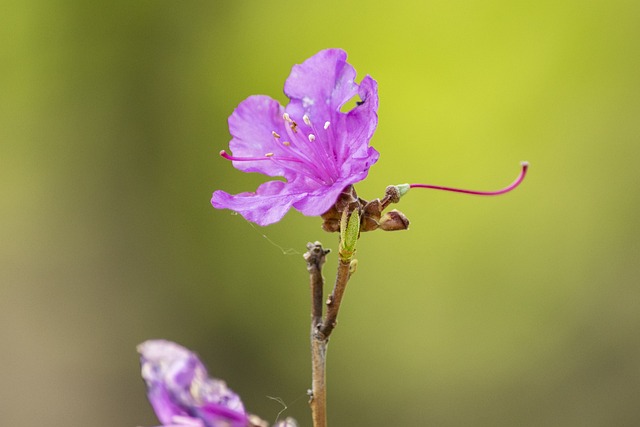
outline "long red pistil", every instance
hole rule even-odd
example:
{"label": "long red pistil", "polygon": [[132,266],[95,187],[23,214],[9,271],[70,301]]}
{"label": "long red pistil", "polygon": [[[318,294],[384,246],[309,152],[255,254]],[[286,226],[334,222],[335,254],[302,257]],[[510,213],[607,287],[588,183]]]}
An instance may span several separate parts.
{"label": "long red pistil", "polygon": [[440,186],[424,184],[410,184],[409,187],[412,188],[422,188],[439,190],[455,192],[476,195],[489,196],[500,195],[509,192],[518,187],[525,177],[529,166],[528,162],[522,162],[521,164],[522,168],[520,174],[514,182],[508,186],[502,189],[494,191],[478,191],[462,189]]}

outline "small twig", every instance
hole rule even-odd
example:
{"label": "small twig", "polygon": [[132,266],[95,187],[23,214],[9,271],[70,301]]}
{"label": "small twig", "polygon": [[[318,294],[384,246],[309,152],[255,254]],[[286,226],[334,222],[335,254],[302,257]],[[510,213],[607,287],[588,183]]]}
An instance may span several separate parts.
{"label": "small twig", "polygon": [[350,260],[341,260],[339,262],[334,288],[326,303],[327,305],[327,313],[325,322],[323,322],[322,326],[318,331],[318,335],[327,341],[337,322],[337,317],[350,275],[350,268],[351,264]]}
{"label": "small twig", "polygon": [[323,291],[324,279],[322,275],[322,268],[326,260],[326,255],[330,252],[329,248],[325,250],[320,242],[306,244],[308,251],[303,255],[307,263],[307,269],[310,275],[310,283],[312,303],[312,327],[316,328],[322,323],[323,309]]}

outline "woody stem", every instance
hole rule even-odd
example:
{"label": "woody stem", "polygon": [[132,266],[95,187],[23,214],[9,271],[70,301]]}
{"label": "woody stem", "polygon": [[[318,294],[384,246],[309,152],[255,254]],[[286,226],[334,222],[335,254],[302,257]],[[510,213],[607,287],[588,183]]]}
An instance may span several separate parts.
{"label": "woody stem", "polygon": [[304,255],[310,277],[310,284],[312,304],[311,323],[311,331],[310,336],[311,342],[312,364],[312,392],[309,403],[311,408],[312,414],[313,427],[326,427],[326,352],[328,340],[319,334],[318,331],[322,326],[323,302],[323,290],[324,280],[322,276],[322,268],[329,250],[325,250],[319,242],[306,244],[308,250]]}
{"label": "woody stem", "polygon": [[307,244],[308,251],[304,254],[310,277],[311,298],[312,302],[311,325],[312,385],[310,404],[312,412],[313,427],[326,427],[326,355],[329,337],[336,325],[338,313],[347,283],[351,274],[351,266],[352,254],[345,256],[343,252],[340,257],[334,288],[326,303],[327,307],[327,314],[323,322],[323,290],[324,280],[322,276],[322,268],[329,250],[325,250],[319,242]]}

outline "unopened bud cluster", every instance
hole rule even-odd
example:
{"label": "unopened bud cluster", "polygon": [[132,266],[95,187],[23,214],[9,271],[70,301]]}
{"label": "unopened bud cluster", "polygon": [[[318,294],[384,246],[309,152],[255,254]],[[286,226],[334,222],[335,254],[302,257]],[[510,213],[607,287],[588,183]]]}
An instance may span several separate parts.
{"label": "unopened bud cluster", "polygon": [[380,229],[384,231],[390,231],[407,230],[409,226],[409,221],[403,213],[395,209],[385,213],[383,212],[390,204],[399,202],[401,196],[405,194],[408,189],[402,185],[386,187],[385,195],[382,199],[378,198],[370,201],[366,201],[358,196],[353,186],[347,187],[339,197],[336,203],[326,212],[322,216],[324,221],[322,225],[323,229],[328,232],[337,232],[341,231],[341,223],[344,219],[345,214],[349,217],[355,213],[357,213],[360,223],[359,232],[366,232]]}

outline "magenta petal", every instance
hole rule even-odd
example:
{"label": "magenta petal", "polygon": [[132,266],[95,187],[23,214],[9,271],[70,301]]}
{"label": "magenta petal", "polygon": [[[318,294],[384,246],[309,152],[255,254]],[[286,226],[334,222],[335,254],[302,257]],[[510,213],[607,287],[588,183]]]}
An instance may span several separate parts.
{"label": "magenta petal", "polygon": [[[254,157],[263,158],[268,152],[280,155],[286,155],[283,144],[274,139],[273,132],[285,135],[283,118],[284,108],[276,101],[267,96],[261,95],[254,95],[240,103],[228,120],[230,133],[233,137],[229,145],[234,157]],[[245,172],[259,172],[269,176],[286,176],[285,168],[272,161],[233,161],[234,167]]]}
{"label": "magenta petal", "polygon": [[295,203],[294,204],[295,209],[307,216],[317,216],[321,215],[331,208],[332,205],[336,203],[337,198],[344,189],[349,184],[344,181],[336,182],[332,187],[326,188],[327,187],[321,188],[312,193],[307,194],[306,196]]}
{"label": "magenta petal", "polygon": [[351,152],[356,156],[361,152],[365,152],[369,142],[376,129],[378,121],[377,111],[379,102],[377,88],[377,82],[367,75],[362,81],[359,88],[359,95],[361,99],[359,105],[348,113],[346,127],[351,143]]}
{"label": "magenta petal", "polygon": [[365,179],[368,174],[368,171],[371,166],[376,163],[379,158],[379,152],[372,147],[365,147],[365,153],[357,154],[362,157],[356,157],[354,156],[352,161],[343,165],[343,174],[352,177],[351,180],[354,184]]}
{"label": "magenta petal", "polygon": [[[359,94],[361,98],[360,104],[345,115],[339,117],[342,120],[341,127],[344,131],[337,135],[338,142],[339,163],[347,167],[346,171],[352,170],[354,165],[350,159],[357,158],[362,158],[367,156],[369,152],[369,142],[374,133],[377,126],[378,119],[377,114],[378,105],[377,84],[371,77],[367,76],[363,79],[360,87]],[[369,166],[376,162],[377,158],[374,161],[370,162]]]}
{"label": "magenta petal", "polygon": [[291,194],[287,193],[288,187],[287,183],[279,181],[268,181],[259,186],[256,192],[246,192],[233,195],[220,190],[214,192],[211,202],[214,207],[221,209],[231,209],[241,214],[245,219],[263,226],[277,222],[282,218],[295,202],[304,197],[306,193]]}
{"label": "magenta petal", "polygon": [[284,87],[285,94],[291,99],[291,103],[287,106],[287,110],[291,115],[300,117],[307,112],[311,120],[322,121],[330,120],[333,113],[357,94],[358,87],[355,81],[356,73],[354,68],[346,62],[347,53],[340,49],[327,49],[319,52],[305,61],[301,64],[294,65]]}

